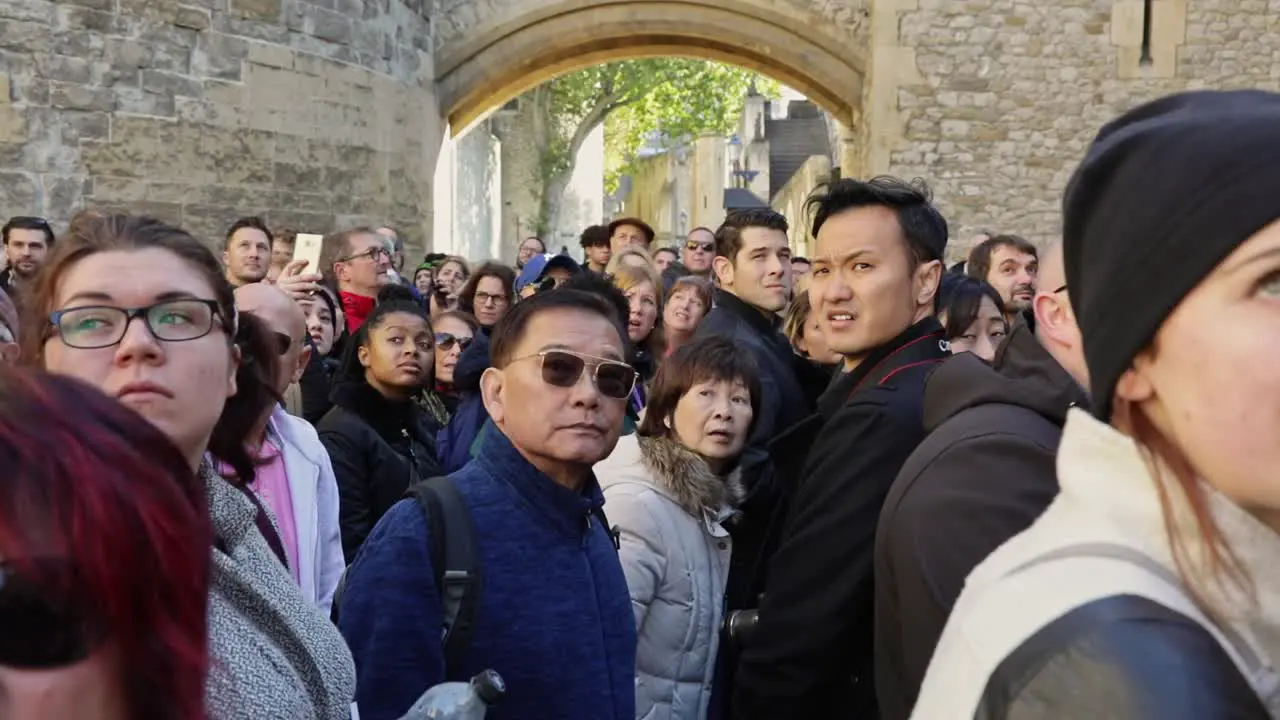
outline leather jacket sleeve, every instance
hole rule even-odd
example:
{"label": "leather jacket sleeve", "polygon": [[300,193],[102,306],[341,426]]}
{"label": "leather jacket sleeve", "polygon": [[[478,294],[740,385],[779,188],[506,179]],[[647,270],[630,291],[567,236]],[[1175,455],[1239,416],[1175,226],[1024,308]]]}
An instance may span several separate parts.
{"label": "leather jacket sleeve", "polygon": [[1212,635],[1193,620],[1154,601],[1125,594],[1088,603],[1050,623],[1012,652],[991,675],[974,720],[1044,720],[1064,718],[1088,718],[1095,720],[1262,720],[1270,716],[1239,669]]}

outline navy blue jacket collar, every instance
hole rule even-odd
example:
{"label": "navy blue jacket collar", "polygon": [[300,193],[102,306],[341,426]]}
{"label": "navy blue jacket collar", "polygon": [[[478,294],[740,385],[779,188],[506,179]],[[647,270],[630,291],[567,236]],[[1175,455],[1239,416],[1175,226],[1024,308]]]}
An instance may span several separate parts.
{"label": "navy blue jacket collar", "polygon": [[508,483],[534,511],[542,516],[556,528],[568,536],[580,538],[589,527],[591,513],[604,505],[604,497],[593,472],[589,474],[580,493],[575,492],[558,484],[528,461],[513,445],[507,436],[494,426],[474,461],[481,469],[497,481]]}

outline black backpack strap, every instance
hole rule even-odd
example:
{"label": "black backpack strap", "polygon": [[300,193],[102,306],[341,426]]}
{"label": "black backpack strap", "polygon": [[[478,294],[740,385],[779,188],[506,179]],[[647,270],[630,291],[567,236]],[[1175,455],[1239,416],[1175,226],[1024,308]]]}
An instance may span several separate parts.
{"label": "black backpack strap", "polygon": [[620,528],[615,525],[611,525],[604,511],[602,506],[595,506],[591,512],[598,520],[609,535],[616,550],[620,550]]}
{"label": "black backpack strap", "polygon": [[443,648],[447,677],[457,680],[474,631],[482,586],[478,545],[470,512],[463,497],[451,480],[445,476],[436,476],[415,484],[405,494],[414,499],[425,513],[430,533],[430,549],[435,583],[440,595],[443,611]]}

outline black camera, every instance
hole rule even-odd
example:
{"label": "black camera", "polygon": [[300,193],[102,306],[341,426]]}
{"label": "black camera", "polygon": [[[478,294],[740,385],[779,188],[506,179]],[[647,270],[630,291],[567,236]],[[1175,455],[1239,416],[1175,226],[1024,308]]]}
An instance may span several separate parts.
{"label": "black camera", "polygon": [[725,631],[732,646],[739,651],[750,645],[759,621],[758,609],[747,609],[730,612],[725,621]]}

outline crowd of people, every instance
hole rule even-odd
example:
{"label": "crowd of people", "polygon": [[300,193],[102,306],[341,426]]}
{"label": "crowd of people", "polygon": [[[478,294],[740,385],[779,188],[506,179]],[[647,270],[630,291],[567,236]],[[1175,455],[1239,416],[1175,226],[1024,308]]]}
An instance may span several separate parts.
{"label": "crowd of people", "polygon": [[1280,96],[1258,91],[1196,92],[1167,96],[1126,113],[1101,129],[1064,192],[1062,238],[1042,248],[1011,232],[982,232],[960,264],[944,267],[951,230],[923,180],[841,178],[814,190],[807,206],[813,257],[792,256],[790,219],[768,209],[739,210],[665,248],[645,220],[627,217],[582,231],[580,260],[527,237],[512,264],[431,253],[414,265],[396,228],[337,228],[323,237],[318,268],[295,253],[298,231],[247,217],[233,222],[218,246],[151,217],[83,210],[61,234],[39,217],[12,217],[2,228],[6,262],[0,285],[0,716],[27,719],[402,718],[430,688],[495,670],[506,689],[487,717],[555,720],[853,718],[1260,718],[1280,716],[1280,593],[1266,568],[1280,559],[1280,496],[1269,491],[1277,461],[1274,346],[1280,334],[1280,206],[1269,193],[1280,136]]}

